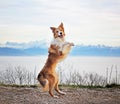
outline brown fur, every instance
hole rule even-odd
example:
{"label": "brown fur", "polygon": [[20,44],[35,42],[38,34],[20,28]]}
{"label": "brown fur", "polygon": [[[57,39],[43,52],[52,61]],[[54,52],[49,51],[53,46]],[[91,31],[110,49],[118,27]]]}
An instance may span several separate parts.
{"label": "brown fur", "polygon": [[71,46],[73,46],[73,44],[68,43],[64,45],[62,51],[62,55],[58,54],[57,52],[59,48],[60,47],[54,46],[50,46],[51,50],[49,50],[49,54],[46,62],[43,68],[38,75],[38,80],[42,86],[43,87],[43,91],[47,91],[48,90],[50,95],[53,97],[57,97],[59,96],[55,96],[53,93],[53,89],[54,89],[60,94],[64,95],[65,93],[59,90],[58,86],[59,82],[59,79],[55,69],[56,69],[56,67],[59,61],[63,60],[67,56],[71,49]]}

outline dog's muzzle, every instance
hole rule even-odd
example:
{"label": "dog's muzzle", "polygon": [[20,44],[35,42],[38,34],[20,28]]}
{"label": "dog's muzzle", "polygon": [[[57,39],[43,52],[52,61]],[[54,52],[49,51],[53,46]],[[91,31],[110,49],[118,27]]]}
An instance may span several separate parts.
{"label": "dog's muzzle", "polygon": [[62,38],[63,36],[62,32],[59,32],[58,35],[58,37]]}

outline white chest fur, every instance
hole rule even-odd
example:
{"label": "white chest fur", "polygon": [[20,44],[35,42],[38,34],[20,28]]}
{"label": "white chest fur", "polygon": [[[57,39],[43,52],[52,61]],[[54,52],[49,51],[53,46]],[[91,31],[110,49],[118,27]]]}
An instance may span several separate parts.
{"label": "white chest fur", "polygon": [[58,50],[62,51],[63,45],[67,42],[60,40],[62,39],[57,38],[55,39],[53,39],[51,43],[53,45],[59,46],[61,48]]}

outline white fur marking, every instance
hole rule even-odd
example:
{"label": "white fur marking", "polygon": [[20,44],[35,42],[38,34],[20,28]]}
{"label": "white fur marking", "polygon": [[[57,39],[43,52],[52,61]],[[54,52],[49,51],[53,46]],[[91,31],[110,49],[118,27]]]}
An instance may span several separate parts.
{"label": "white fur marking", "polygon": [[58,50],[62,51],[63,47],[62,47],[64,43],[64,41],[63,41],[59,38],[55,38],[57,39],[53,39],[51,43],[52,44],[60,47],[60,49]]}
{"label": "white fur marking", "polygon": [[46,85],[50,82],[46,79],[45,78],[46,84]]}

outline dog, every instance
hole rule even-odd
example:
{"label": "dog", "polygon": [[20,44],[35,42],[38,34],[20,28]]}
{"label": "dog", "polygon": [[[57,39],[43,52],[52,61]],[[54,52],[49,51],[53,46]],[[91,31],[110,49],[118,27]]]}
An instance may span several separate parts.
{"label": "dog", "polygon": [[[75,45],[72,43],[70,43],[64,40],[66,39],[63,37],[65,37],[65,33],[63,25],[63,23],[62,23],[57,27],[59,28],[54,27],[50,27],[52,31],[54,36],[52,37],[54,37],[51,43],[49,50],[49,52],[53,53],[57,53],[61,55],[62,55],[63,47],[68,44],[72,44],[70,45],[73,46]],[[65,53],[64,52],[64,54],[65,54]]]}
{"label": "dog", "polygon": [[59,78],[57,72],[56,74],[56,70],[55,70],[57,65],[60,61],[61,60],[65,59],[69,52],[70,52],[71,48],[73,45],[73,43],[65,42],[65,37],[64,39],[65,34],[63,24],[62,22],[58,27],[58,28],[53,27],[49,27],[52,29],[54,39],[50,46],[49,50],[48,57],[44,66],[38,75],[37,80],[38,78],[38,80],[42,86],[43,87],[43,91],[49,91],[49,93],[52,97],[59,98],[58,96],[54,95],[53,90],[55,89],[59,94],[64,95],[67,93],[60,91],[58,86],[59,82]]}

